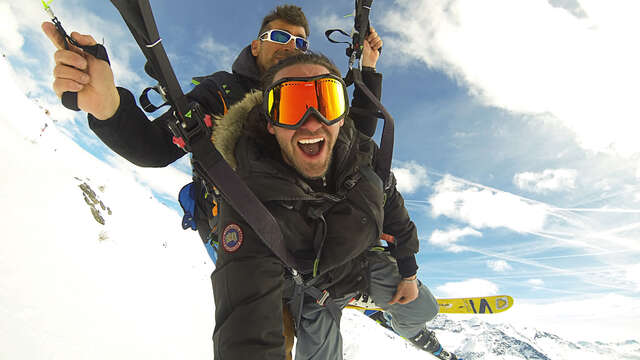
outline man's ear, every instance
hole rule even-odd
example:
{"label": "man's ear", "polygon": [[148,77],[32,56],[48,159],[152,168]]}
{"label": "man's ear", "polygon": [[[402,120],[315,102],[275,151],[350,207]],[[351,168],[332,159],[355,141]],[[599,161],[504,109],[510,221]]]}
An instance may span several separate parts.
{"label": "man's ear", "polygon": [[267,129],[270,134],[274,135],[275,133],[274,128],[271,122],[267,122]]}
{"label": "man's ear", "polygon": [[257,57],[259,52],[260,40],[254,39],[256,40],[252,40],[251,45],[251,52],[254,57]]}

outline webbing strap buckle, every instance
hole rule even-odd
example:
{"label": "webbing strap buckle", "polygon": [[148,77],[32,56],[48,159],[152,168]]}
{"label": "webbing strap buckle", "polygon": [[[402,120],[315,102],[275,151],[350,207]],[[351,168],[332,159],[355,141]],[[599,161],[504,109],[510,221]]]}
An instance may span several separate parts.
{"label": "webbing strap buckle", "polygon": [[210,139],[213,123],[211,116],[203,111],[200,105],[196,103],[193,103],[191,109],[184,116],[180,116],[175,110],[173,115],[174,121],[168,121],[168,125],[170,130],[174,136],[174,144],[181,148],[186,152],[193,152],[192,145],[196,138],[203,138],[206,140]]}
{"label": "webbing strap buckle", "polygon": [[328,291],[327,290],[323,290],[322,292],[322,296],[318,299],[316,301],[320,306],[324,306],[326,301],[329,297],[330,295]]}
{"label": "webbing strap buckle", "polygon": [[296,271],[296,270],[292,268],[290,269],[294,282],[299,286],[303,286],[304,284],[303,278],[302,278],[301,274]]}

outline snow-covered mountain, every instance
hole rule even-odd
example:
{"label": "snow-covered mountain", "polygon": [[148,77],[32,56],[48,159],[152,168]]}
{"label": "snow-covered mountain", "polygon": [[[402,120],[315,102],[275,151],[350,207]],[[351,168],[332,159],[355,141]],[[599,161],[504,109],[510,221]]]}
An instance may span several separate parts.
{"label": "snow-covered mountain", "polygon": [[[574,343],[553,334],[530,327],[520,327],[508,324],[493,324],[483,321],[481,316],[468,320],[458,320],[455,315],[446,315],[440,314],[427,326],[436,332],[444,348],[467,360],[512,360],[521,359],[552,360],[568,360],[583,359],[587,360],[640,359],[640,343],[634,340],[623,343],[582,342]],[[356,311],[346,310],[344,316],[342,330],[345,341],[345,359],[360,359],[365,354],[371,359],[387,359],[402,353],[402,359],[425,359],[425,355],[418,351],[397,335],[379,326],[372,328],[373,321]],[[370,344],[375,344],[373,350]]]}

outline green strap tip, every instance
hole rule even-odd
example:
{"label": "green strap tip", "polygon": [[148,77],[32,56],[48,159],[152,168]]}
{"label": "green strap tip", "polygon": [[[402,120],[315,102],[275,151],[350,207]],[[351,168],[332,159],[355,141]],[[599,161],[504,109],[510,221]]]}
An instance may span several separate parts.
{"label": "green strap tip", "polygon": [[319,258],[316,258],[315,262],[314,260],[313,272],[313,276],[314,278],[317,274],[318,267],[319,263]]}

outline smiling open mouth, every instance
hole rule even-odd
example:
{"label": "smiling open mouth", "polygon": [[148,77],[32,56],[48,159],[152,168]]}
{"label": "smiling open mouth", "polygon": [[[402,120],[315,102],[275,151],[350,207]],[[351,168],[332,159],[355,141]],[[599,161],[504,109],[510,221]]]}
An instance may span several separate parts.
{"label": "smiling open mouth", "polygon": [[325,142],[324,138],[319,138],[307,139],[303,139],[298,141],[298,145],[303,153],[309,156],[314,156],[318,154],[322,149]]}

